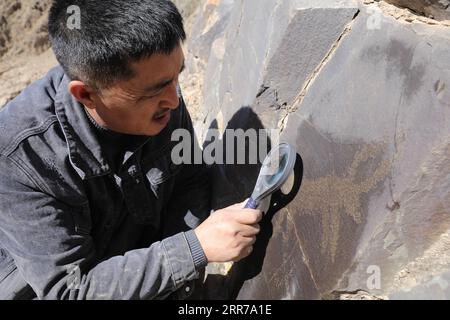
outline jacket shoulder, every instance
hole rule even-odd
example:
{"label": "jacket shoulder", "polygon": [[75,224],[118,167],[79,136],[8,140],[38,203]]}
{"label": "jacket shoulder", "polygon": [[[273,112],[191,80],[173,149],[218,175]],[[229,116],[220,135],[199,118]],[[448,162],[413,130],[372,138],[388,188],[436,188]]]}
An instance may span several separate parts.
{"label": "jacket shoulder", "polygon": [[4,154],[8,152],[12,151],[13,145],[20,143],[19,139],[24,139],[56,121],[55,109],[54,105],[58,88],[64,75],[63,69],[59,66],[52,69],[42,78],[34,82],[27,87],[15,98],[6,104],[0,111],[0,153]]}

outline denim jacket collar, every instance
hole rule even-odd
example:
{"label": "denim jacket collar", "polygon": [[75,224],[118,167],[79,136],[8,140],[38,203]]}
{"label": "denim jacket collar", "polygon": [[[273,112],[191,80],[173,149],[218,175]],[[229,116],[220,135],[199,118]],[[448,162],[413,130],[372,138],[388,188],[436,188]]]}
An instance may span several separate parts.
{"label": "denim jacket collar", "polygon": [[111,168],[107,162],[95,133],[95,130],[90,123],[85,114],[84,107],[72,96],[68,90],[68,85],[70,81],[66,74],[64,75],[61,82],[58,87],[55,99],[55,110],[57,117],[65,136],[67,142],[70,160],[71,164],[82,179],[85,180],[106,175],[111,173]]}

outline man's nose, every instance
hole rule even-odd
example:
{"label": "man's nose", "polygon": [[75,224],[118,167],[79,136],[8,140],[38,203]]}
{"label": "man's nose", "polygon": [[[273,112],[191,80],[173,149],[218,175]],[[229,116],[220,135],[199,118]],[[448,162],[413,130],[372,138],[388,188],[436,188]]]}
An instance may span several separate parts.
{"label": "man's nose", "polygon": [[176,109],[179,105],[178,83],[178,81],[173,81],[166,89],[162,98],[161,103],[161,107],[171,109]]}

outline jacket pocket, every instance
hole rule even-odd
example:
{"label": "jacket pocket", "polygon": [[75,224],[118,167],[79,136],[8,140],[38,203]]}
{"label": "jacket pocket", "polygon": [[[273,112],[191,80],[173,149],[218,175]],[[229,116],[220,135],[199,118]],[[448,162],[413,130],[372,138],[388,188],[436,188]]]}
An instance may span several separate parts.
{"label": "jacket pocket", "polygon": [[180,172],[183,166],[184,165],[176,165],[171,162],[170,154],[166,154],[156,160],[144,168],[146,175],[147,180],[152,191],[156,198],[161,199],[171,191],[167,190],[171,187],[170,179],[172,178]]}
{"label": "jacket pocket", "polygon": [[154,227],[155,232],[160,229],[161,215],[173,187],[173,179],[171,179],[178,169],[172,166],[170,160],[170,155],[162,154],[156,159],[150,162],[136,164],[134,169],[130,171],[126,178],[122,180],[122,190],[124,194],[127,207],[129,211],[135,218],[138,223]]}

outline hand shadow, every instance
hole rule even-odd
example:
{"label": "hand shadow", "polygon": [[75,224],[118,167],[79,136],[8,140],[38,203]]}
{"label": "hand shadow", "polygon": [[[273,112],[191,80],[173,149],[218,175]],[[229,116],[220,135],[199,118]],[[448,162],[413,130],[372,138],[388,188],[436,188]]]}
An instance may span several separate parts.
{"label": "hand shadow", "polygon": [[270,240],[273,234],[273,227],[272,220],[277,212],[288,205],[295,197],[298,193],[300,188],[303,176],[303,163],[300,155],[298,153],[294,170],[295,174],[294,180],[294,184],[288,194],[284,194],[279,190],[272,195],[271,203],[268,211],[260,223],[260,232],[257,237],[257,241],[255,242],[253,252],[246,258],[233,265],[229,275],[231,283],[230,284],[230,295],[229,299],[236,299],[241,291],[246,281],[252,279],[261,273],[263,266],[267,248]]}
{"label": "hand shadow", "polygon": [[[217,274],[208,274],[206,279],[201,286],[201,290],[196,290],[196,294],[191,298],[196,299],[236,299],[247,281],[261,273],[268,244],[273,234],[272,219],[277,212],[292,201],[300,188],[303,169],[302,159],[298,154],[295,171],[297,175],[291,193],[284,195],[280,192],[273,193],[271,205],[260,223],[261,229],[251,255],[232,266],[226,276]],[[212,208],[216,210],[244,201],[252,192],[256,182],[263,159],[259,159],[259,164],[234,165],[217,164],[210,167],[209,172],[212,184]],[[243,107],[237,111],[228,123],[226,129],[241,129],[245,131],[249,129],[261,130],[265,128],[256,113],[250,107]],[[271,149],[271,142],[269,137],[261,145],[258,137],[258,148],[263,147],[267,148],[266,153]],[[227,138],[225,134],[222,140],[224,150],[223,155],[227,154]],[[213,121],[209,129],[217,129],[217,121]],[[248,159],[249,147],[246,143],[246,159]],[[236,145],[234,152],[236,156]]]}

